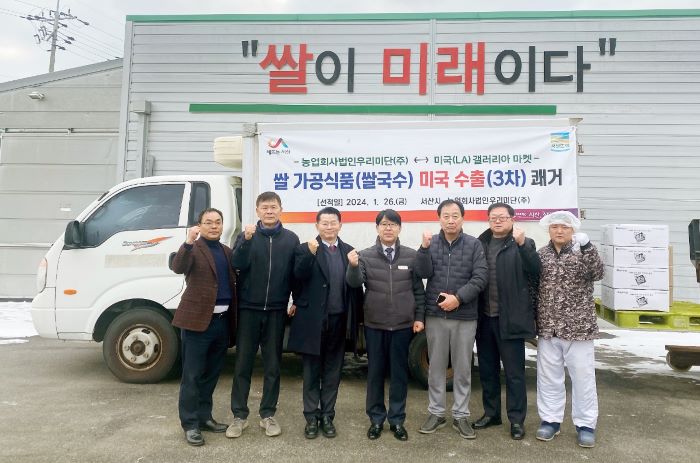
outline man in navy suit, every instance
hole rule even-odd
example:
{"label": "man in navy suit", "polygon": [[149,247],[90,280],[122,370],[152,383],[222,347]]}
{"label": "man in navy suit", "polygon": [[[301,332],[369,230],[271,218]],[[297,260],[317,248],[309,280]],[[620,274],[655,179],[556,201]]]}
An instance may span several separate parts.
{"label": "man in navy suit", "polygon": [[354,248],[338,238],[342,225],[340,212],[336,208],[328,207],[318,211],[316,218],[317,237],[299,246],[296,251],[294,275],[301,283],[301,293],[295,310],[289,313],[293,316],[287,349],[301,354],[303,358],[303,395],[304,415],[306,420],[305,437],[310,439],[318,436],[319,428],[325,437],[331,438],[336,436],[336,430],[333,423],[345,349],[346,329],[350,324],[352,334],[356,333],[357,325],[356,309],[357,291],[346,285],[345,276],[348,265],[348,254]]}

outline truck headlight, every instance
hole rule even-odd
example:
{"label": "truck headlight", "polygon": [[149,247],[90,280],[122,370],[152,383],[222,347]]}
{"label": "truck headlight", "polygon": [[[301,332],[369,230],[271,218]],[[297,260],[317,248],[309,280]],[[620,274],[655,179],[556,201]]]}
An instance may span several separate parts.
{"label": "truck headlight", "polygon": [[36,283],[37,292],[40,293],[43,291],[46,285],[47,277],[47,267],[48,263],[46,258],[42,258],[37,270]]}

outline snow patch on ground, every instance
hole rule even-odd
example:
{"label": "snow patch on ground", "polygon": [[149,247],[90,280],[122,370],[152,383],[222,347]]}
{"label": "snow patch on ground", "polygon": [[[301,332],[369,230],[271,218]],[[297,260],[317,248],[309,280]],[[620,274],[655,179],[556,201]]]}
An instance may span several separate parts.
{"label": "snow patch on ground", "polygon": [[[640,374],[655,374],[700,380],[700,366],[696,366],[687,372],[675,372],[666,363],[666,345],[700,346],[700,333],[694,332],[684,332],[619,329],[605,322],[600,323],[606,326],[600,328],[601,338],[595,341],[596,353],[596,370],[610,370],[633,375]],[[526,345],[526,358],[536,361],[537,351]]]}
{"label": "snow patch on ground", "polygon": [[18,342],[25,342],[27,341],[15,338],[24,338],[34,336],[38,334],[33,325],[30,312],[31,302],[18,302],[6,301],[0,303],[0,344],[6,344]]}

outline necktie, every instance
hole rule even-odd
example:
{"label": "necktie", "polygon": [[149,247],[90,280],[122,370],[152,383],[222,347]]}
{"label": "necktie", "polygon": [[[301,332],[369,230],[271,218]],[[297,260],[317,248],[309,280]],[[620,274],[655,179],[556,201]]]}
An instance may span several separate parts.
{"label": "necktie", "polygon": [[329,250],[331,253],[335,253],[337,248],[337,246],[335,245],[331,245],[329,246]]}
{"label": "necktie", "polygon": [[385,251],[389,262],[392,262],[393,258],[393,253],[394,249],[392,247],[388,247]]}

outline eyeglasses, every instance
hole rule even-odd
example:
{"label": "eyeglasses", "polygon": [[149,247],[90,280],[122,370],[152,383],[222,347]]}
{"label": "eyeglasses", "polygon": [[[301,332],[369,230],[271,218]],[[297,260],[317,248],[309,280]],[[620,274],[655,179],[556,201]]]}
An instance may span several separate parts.
{"label": "eyeglasses", "polygon": [[200,224],[208,227],[213,226],[220,226],[222,225],[222,221],[214,221],[216,222],[209,221],[205,221]]}
{"label": "eyeglasses", "polygon": [[400,226],[399,224],[395,223],[385,223],[383,222],[378,225],[378,226],[382,228],[388,229],[399,228]]}
{"label": "eyeglasses", "polygon": [[511,216],[490,216],[488,220],[493,223],[504,222],[505,222],[512,218]]}

